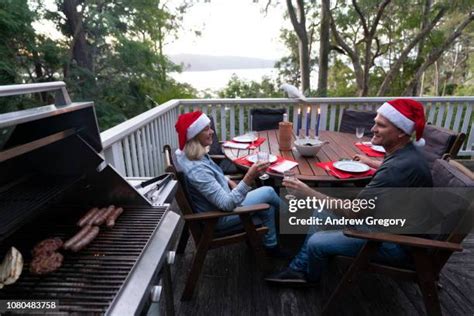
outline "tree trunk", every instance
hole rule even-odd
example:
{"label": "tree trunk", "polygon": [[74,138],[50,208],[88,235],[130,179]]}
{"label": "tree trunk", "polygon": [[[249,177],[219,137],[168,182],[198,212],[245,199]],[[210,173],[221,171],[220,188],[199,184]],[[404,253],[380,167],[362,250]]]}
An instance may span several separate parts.
{"label": "tree trunk", "polygon": [[82,18],[82,14],[77,11],[77,6],[83,1],[79,0],[64,0],[61,7],[61,11],[63,12],[66,17],[66,22],[68,26],[72,33],[72,57],[76,62],[79,67],[87,69],[91,74],[93,71],[93,67],[92,60],[90,52],[90,48],[87,42],[85,29],[84,28]]}
{"label": "tree trunk", "polygon": [[[432,0],[425,0],[425,5],[424,5],[422,22],[420,26],[420,30],[422,30],[428,25],[429,21],[429,17],[432,5]],[[422,63],[422,55],[424,48],[425,38],[422,38],[419,43],[418,46],[417,53],[416,62],[418,65]],[[419,94],[419,81],[417,81],[414,86],[412,95],[413,94],[415,96]]]}
{"label": "tree trunk", "polygon": [[288,11],[292,25],[298,38],[299,56],[300,66],[301,88],[304,93],[310,89],[310,64],[309,47],[309,43],[308,36],[306,28],[306,18],[304,8],[304,0],[297,0],[297,14],[291,0],[286,0]]}
{"label": "tree trunk", "polygon": [[327,97],[328,73],[328,63],[330,49],[330,45],[329,36],[330,20],[328,14],[329,9],[330,5],[330,0],[322,0],[321,3],[322,7],[321,8],[320,40],[319,61],[318,83],[317,96],[322,97]]}

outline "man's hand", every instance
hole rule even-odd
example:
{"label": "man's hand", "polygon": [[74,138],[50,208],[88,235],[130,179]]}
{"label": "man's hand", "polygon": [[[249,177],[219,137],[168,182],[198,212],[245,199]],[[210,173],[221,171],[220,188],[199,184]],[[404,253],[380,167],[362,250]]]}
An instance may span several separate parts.
{"label": "man's hand", "polygon": [[358,154],[356,154],[353,158],[354,161],[359,161],[373,168],[377,169],[381,166],[382,162],[377,160],[371,159],[364,155]]}
{"label": "man's hand", "polygon": [[315,191],[308,186],[308,185],[297,179],[283,179],[283,183],[282,181],[283,186],[287,187],[288,188],[294,189],[297,194],[301,196],[312,196],[316,194],[316,191]]}

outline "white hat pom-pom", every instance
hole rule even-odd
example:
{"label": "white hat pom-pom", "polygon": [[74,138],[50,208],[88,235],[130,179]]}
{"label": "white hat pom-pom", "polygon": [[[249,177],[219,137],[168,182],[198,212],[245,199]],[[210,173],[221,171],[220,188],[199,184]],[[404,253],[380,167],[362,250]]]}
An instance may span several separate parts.
{"label": "white hat pom-pom", "polygon": [[415,146],[416,146],[420,147],[425,146],[425,140],[424,138],[420,138],[420,139],[416,141],[416,140],[413,142]]}

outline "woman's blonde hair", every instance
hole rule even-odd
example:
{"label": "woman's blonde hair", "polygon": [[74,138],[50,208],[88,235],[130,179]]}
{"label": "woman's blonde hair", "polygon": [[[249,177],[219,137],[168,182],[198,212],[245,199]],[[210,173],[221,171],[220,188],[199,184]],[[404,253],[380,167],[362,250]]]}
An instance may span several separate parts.
{"label": "woman's blonde hair", "polygon": [[186,143],[184,148],[184,152],[186,156],[189,160],[198,160],[202,158],[203,156],[209,152],[209,146],[202,146],[197,137],[199,134],[187,142]]}

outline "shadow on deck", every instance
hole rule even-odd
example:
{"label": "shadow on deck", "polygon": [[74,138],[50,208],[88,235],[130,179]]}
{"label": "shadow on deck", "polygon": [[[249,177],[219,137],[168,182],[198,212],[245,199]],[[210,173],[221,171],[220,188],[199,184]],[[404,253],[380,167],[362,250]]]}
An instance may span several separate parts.
{"label": "shadow on deck", "polygon": [[[324,304],[340,279],[345,268],[332,264],[330,269],[323,279],[319,287],[307,289],[297,289],[270,287],[264,281],[264,277],[257,267],[252,252],[244,243],[225,248],[219,248],[208,252],[204,267],[192,300],[187,302],[180,302],[180,298],[191,262],[195,244],[190,239],[184,255],[178,255],[173,271],[174,277],[175,315],[319,315]],[[390,278],[374,274],[363,274],[356,280],[356,284],[341,295],[341,304],[332,311],[339,315],[426,315],[421,294],[416,285],[408,282],[397,282]],[[463,241],[464,252],[452,255],[442,272],[440,281],[443,287],[439,292],[443,315],[474,315],[474,232]],[[297,244],[293,237],[286,236],[283,245]],[[272,261],[275,270],[284,266],[286,262]]]}

